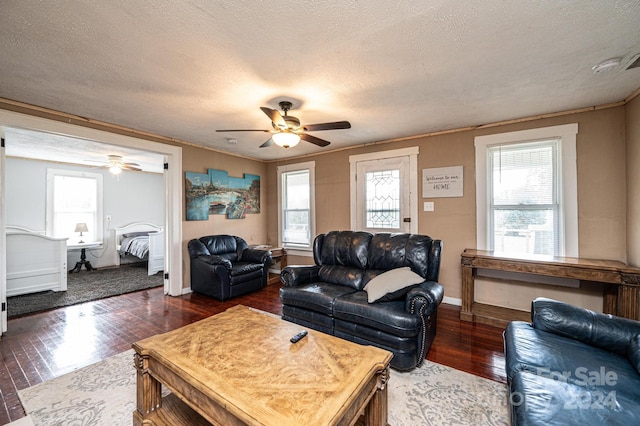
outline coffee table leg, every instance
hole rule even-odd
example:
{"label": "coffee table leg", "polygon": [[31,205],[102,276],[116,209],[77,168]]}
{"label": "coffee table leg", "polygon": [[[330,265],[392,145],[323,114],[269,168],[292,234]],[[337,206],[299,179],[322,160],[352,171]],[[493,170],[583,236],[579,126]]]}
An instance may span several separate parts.
{"label": "coffee table leg", "polygon": [[378,374],[378,388],[364,411],[364,423],[368,426],[387,426],[388,416],[387,383],[389,377],[389,368],[387,367]]}
{"label": "coffee table leg", "polygon": [[134,353],[134,365],[136,369],[136,380],[137,384],[136,397],[136,409],[133,414],[133,425],[142,425],[144,420],[147,415],[161,407],[162,403],[161,387],[161,383],[159,382],[149,374],[148,366],[149,356]]}

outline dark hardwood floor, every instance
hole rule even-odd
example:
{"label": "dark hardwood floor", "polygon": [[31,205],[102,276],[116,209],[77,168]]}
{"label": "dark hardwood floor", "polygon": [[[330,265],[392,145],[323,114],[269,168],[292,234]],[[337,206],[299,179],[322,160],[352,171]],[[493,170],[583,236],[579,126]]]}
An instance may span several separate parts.
{"label": "dark hardwood floor", "polygon": [[[171,330],[218,313],[238,304],[242,304],[280,315],[281,309],[278,295],[279,285],[271,285],[262,291],[223,302],[195,294],[178,297],[164,296],[161,287],[9,320],[8,331],[0,340],[0,425],[26,416],[17,396],[17,391],[43,382],[129,349],[132,343],[146,337]],[[502,329],[459,321],[459,307],[443,304],[439,307],[436,339],[426,359],[496,381],[505,382]]]}

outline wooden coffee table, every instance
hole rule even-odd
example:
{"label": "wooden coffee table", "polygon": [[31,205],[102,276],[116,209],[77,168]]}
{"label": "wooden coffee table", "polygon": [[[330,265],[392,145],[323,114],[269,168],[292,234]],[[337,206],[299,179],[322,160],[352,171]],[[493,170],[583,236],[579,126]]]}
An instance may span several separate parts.
{"label": "wooden coffee table", "polygon": [[[352,425],[357,422],[369,425],[387,425],[387,383],[392,353],[378,348],[360,345],[309,329],[308,335],[294,345],[288,339],[301,330],[300,326],[241,306],[237,306],[222,313],[175,330],[134,343],[134,361],[137,373],[137,407],[133,414],[133,425],[171,424],[208,425]],[[172,393],[162,399],[161,390],[164,384]]]}

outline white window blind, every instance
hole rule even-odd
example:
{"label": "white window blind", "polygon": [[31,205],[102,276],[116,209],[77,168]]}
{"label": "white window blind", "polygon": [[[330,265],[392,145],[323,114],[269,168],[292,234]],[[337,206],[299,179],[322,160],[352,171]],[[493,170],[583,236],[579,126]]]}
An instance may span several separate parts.
{"label": "white window blind", "polygon": [[560,243],[561,239],[560,212],[558,151],[560,139],[539,141],[488,147],[489,197],[490,243],[494,251],[525,254],[558,255],[561,251]]}

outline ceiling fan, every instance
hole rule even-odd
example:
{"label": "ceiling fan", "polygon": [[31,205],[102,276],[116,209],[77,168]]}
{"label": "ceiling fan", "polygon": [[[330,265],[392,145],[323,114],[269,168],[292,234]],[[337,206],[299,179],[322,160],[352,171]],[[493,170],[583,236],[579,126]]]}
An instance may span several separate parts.
{"label": "ceiling fan", "polygon": [[107,168],[112,174],[116,175],[121,174],[122,170],[137,171],[142,171],[139,164],[135,163],[125,163],[121,155],[108,155],[108,162],[101,168]]}
{"label": "ceiling fan", "polygon": [[288,111],[292,108],[292,103],[288,101],[282,101],[278,103],[284,114],[282,114],[277,110],[266,107],[259,108],[271,119],[273,129],[266,130],[250,129],[215,130],[219,132],[256,131],[272,133],[271,138],[262,144],[260,148],[268,147],[274,143],[284,148],[292,147],[298,144],[301,139],[321,147],[329,146],[330,142],[305,133],[326,130],[347,129],[351,128],[351,124],[347,121],[302,125],[299,119],[293,116],[288,115]]}

